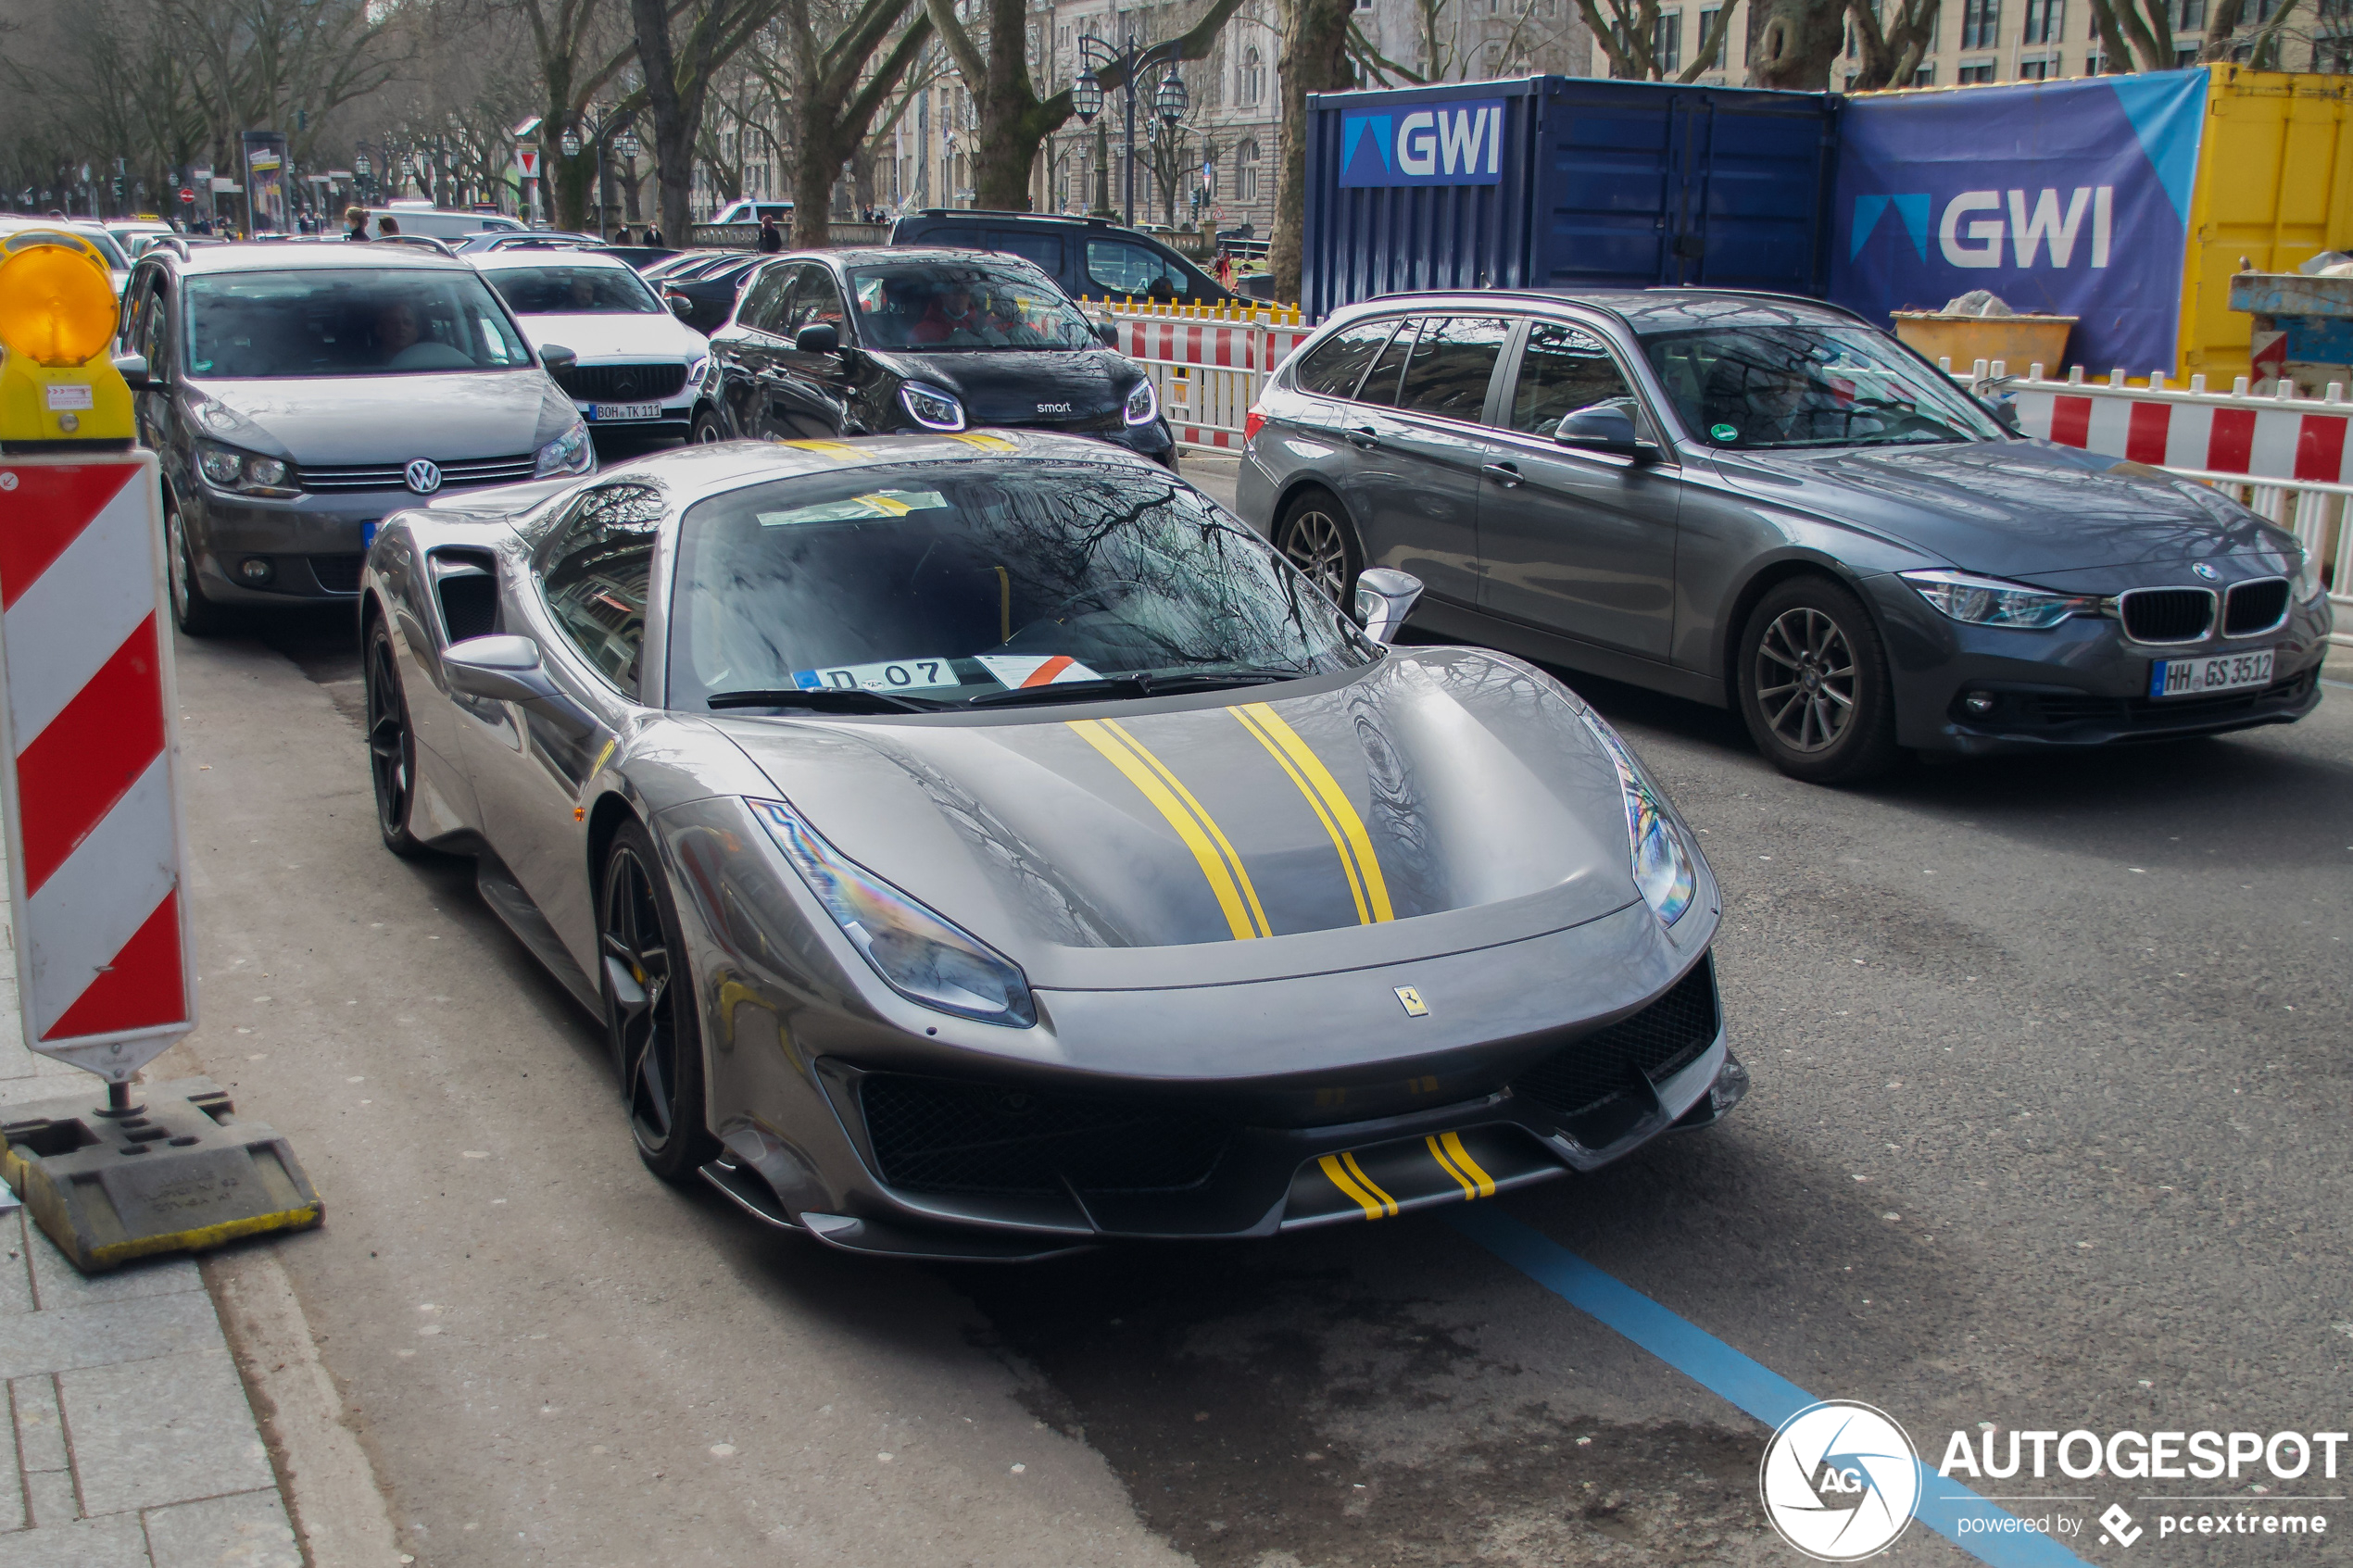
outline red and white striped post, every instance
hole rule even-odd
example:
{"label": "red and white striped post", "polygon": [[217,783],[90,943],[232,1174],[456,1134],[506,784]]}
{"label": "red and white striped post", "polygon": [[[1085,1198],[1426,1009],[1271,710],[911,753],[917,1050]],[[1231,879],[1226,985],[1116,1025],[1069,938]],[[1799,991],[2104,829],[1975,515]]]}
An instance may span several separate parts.
{"label": "red and white striped post", "polygon": [[27,1046],[35,1051],[88,1070],[119,1086],[195,1025],[176,770],[175,702],[163,594],[158,468],[150,451],[0,456],[0,809],[5,808],[10,894]]}

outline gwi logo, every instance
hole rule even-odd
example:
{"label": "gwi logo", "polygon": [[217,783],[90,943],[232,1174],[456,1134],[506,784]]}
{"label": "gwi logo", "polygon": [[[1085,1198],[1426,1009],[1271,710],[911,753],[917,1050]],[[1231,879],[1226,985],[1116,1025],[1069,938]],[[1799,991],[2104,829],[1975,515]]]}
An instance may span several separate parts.
{"label": "gwi logo", "polygon": [[[1938,253],[1948,265],[1963,269],[2032,268],[2045,257],[2051,268],[2064,270],[2076,264],[2079,257],[2093,269],[2108,268],[2113,245],[2113,186],[2058,188],[1965,191],[1946,201],[1933,226]],[[1892,210],[1920,259],[1927,259],[1934,196],[1926,193],[1856,195],[1850,238],[1850,257],[1857,256]]]}
{"label": "gwi logo", "polygon": [[1439,184],[1492,184],[1500,182],[1505,124],[1504,99],[1446,99],[1402,112],[1342,114],[1340,186],[1352,187]]}

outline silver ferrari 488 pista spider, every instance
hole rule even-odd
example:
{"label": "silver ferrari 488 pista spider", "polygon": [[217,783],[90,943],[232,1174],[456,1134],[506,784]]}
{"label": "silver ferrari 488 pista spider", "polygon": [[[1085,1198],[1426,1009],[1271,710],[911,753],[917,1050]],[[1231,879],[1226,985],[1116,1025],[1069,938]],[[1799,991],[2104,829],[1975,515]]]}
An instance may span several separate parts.
{"label": "silver ferrari 488 pista spider", "polygon": [[1727,1047],[1711,953],[1718,890],[1692,834],[1615,731],[1558,681],[1518,659],[1473,648],[1390,645],[1419,584],[1400,571],[1366,571],[1348,614],[1239,521],[1163,466],[1075,436],[970,433],[685,447],[579,481],[469,495],[387,520],[366,558],[361,619],[374,791],[388,847],[473,855],[484,899],[606,1028],[638,1153],[662,1177],[710,1182],[759,1219],[843,1248],[901,1256],[1017,1260],[1120,1238],[1248,1237],[1472,1199],[1616,1160],[1660,1133],[1719,1119],[1747,1084]]}

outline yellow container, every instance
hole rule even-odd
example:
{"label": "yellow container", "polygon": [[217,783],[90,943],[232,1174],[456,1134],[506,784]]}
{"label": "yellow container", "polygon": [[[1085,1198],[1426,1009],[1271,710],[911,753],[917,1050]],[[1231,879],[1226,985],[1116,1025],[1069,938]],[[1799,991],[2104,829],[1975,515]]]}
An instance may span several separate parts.
{"label": "yellow container", "polygon": [[2229,308],[2230,280],[2246,257],[2258,271],[2287,272],[2321,250],[2353,251],[2353,80],[2344,76],[2251,71],[2232,64],[2209,65],[2209,90],[2188,225],[2177,370],[2182,377],[2204,373],[2214,390],[2227,390],[2233,377],[2249,373],[2250,316]]}
{"label": "yellow container", "polygon": [[1966,374],[1978,359],[2005,361],[2009,374],[2024,375],[2035,363],[2045,367],[2046,375],[2061,375],[2068,335],[2079,318],[2069,316],[2033,316],[1986,317],[1899,310],[1892,313],[1896,337],[1931,360],[1948,358],[1954,370]]}

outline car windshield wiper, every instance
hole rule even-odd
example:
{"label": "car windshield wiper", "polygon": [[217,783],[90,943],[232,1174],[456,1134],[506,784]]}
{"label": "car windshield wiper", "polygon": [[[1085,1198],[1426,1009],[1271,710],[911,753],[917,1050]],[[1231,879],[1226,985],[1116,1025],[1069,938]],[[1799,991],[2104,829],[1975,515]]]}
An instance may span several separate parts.
{"label": "car windshield wiper", "polygon": [[857,713],[936,711],[945,704],[873,689],[848,687],[821,687],[733,691],[709,695],[705,705],[711,709],[768,707],[805,709],[820,712]]}
{"label": "car windshield wiper", "polygon": [[1236,670],[1170,672],[1139,671],[1114,676],[1003,690],[965,699],[966,708],[1087,699],[1127,695],[1151,696],[1179,692],[1247,686],[1302,678],[1314,671],[1239,667]]}

